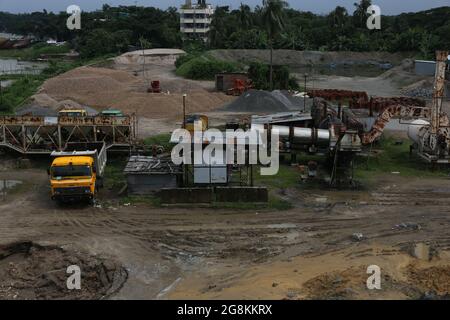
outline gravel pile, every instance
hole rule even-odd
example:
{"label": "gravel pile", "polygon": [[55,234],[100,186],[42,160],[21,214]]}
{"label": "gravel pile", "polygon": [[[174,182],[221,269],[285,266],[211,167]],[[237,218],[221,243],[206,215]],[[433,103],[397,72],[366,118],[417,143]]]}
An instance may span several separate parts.
{"label": "gravel pile", "polygon": [[293,111],[303,107],[303,98],[290,96],[287,92],[276,90],[272,92],[257,90],[250,90],[234,101],[226,105],[221,109],[224,111],[233,112],[256,113],[273,113]]}
{"label": "gravel pile", "polygon": [[415,88],[417,89],[408,90],[403,92],[403,94],[409,97],[415,97],[420,98],[431,99],[433,96],[433,90],[429,89],[421,88]]}

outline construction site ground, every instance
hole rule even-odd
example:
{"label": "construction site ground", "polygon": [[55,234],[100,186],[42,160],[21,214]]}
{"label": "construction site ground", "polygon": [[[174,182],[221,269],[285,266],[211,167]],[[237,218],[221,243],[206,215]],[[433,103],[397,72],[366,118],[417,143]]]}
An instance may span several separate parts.
{"label": "construction site ground", "polygon": [[[83,204],[61,206],[50,200],[46,157],[32,158],[28,169],[19,169],[17,155],[2,154],[0,164],[0,299],[239,299],[447,299],[450,291],[450,185],[446,174],[420,174],[420,169],[396,168],[396,163],[382,163],[384,170],[363,174],[358,188],[349,190],[331,189],[323,185],[300,185],[300,175],[286,166],[287,173],[268,179],[257,179],[257,183],[270,185],[271,197],[290,204],[291,208],[273,206],[244,208],[238,205],[227,207],[161,207],[150,197],[129,197],[118,194],[123,182],[122,172],[125,158],[108,162],[106,184],[94,206]],[[135,57],[121,57],[102,65],[79,68],[46,81],[34,99],[36,105],[57,110],[63,103],[71,106],[84,105],[99,110],[114,107],[127,113],[136,112],[139,118],[139,136],[143,138],[169,132],[180,127],[182,119],[182,94],[188,92],[188,113],[207,113],[213,126],[244,115],[223,111],[223,106],[237,99],[215,91],[213,82],[184,80],[174,74],[173,57],[153,58],[143,67]],[[379,56],[377,60],[390,60],[395,65],[393,69],[375,77],[358,76],[352,77],[316,75],[308,82],[315,88],[351,89],[381,96],[401,95],[404,89],[429,89],[430,81],[412,74],[410,64],[400,63],[404,57]],[[79,263],[82,268],[82,291],[76,293],[67,291],[65,285],[65,267]],[[377,264],[381,269],[381,290],[367,290],[367,267]],[[350,55],[311,53],[298,59],[330,62]],[[148,94],[146,90],[150,80],[161,80],[162,94]],[[234,53],[218,51],[219,57],[238,60],[249,52]],[[281,61],[299,61],[291,52],[284,52]],[[367,59],[367,54],[355,54],[355,60]]]}
{"label": "construction site ground", "polygon": [[[149,201],[119,197],[113,191],[105,189],[96,205],[60,206],[50,200],[46,173],[39,161],[31,169],[17,170],[12,160],[3,162],[0,180],[17,184],[0,200],[0,245],[15,243],[32,243],[37,246],[61,247],[84,253],[87,261],[94,258],[121,266],[126,272],[126,281],[120,272],[119,285],[108,283],[107,287],[116,286],[109,296],[103,286],[88,285],[87,291],[75,296],[64,289],[61,278],[55,278],[57,294],[50,289],[48,293],[31,295],[38,298],[72,297],[89,299],[102,297],[114,299],[252,299],[256,298],[285,299],[410,299],[448,297],[450,282],[450,236],[448,208],[450,204],[450,189],[447,177],[424,178],[404,177],[394,174],[384,174],[357,190],[339,190],[324,188],[305,188],[295,184],[291,187],[273,190],[278,196],[292,204],[292,209],[282,211],[259,208],[250,209],[190,208],[168,208],[156,206]],[[27,282],[17,285],[17,272],[24,259],[30,259],[29,253],[10,261],[0,254],[0,273],[6,274],[0,285],[0,296],[11,299],[28,298],[31,288],[22,289],[28,285],[36,286],[33,276],[46,279],[49,273],[56,272],[65,266],[70,260],[43,254],[33,265],[39,262],[41,274],[26,274]],[[379,265],[382,273],[382,289],[370,291],[366,288],[367,268],[371,265]],[[87,264],[95,269],[95,261]],[[362,235],[361,239],[354,238],[357,233]],[[87,283],[95,282],[91,275]]]}
{"label": "construction site ground", "polygon": [[[187,92],[187,113],[202,113],[210,116],[212,125],[222,125],[228,120],[234,120],[240,116],[237,112],[223,112],[225,106],[237,98],[215,91],[214,81],[195,81],[179,77],[175,73],[174,62],[179,51],[166,49],[161,57],[159,50],[153,57],[150,50],[144,61],[139,52],[124,55],[97,65],[78,68],[46,81],[32,100],[32,104],[51,109],[59,109],[65,106],[73,107],[86,106],[100,111],[109,108],[119,109],[126,113],[136,113],[139,118],[139,136],[143,138],[162,133],[168,133],[179,127],[182,121],[182,95]],[[432,87],[432,77],[417,76],[413,72],[412,60],[401,60],[408,56],[393,54],[381,53],[374,56],[373,53],[303,52],[280,50],[275,53],[275,64],[285,64],[290,66],[299,83],[303,85],[304,72],[299,69],[299,64],[315,63],[320,64],[336,62],[347,70],[346,75],[321,74],[319,70],[305,70],[308,74],[307,89],[327,88],[366,91],[371,95],[388,97],[401,95],[406,90],[417,90],[425,88],[430,91]],[[268,52],[259,50],[218,50],[210,53],[218,58],[238,62],[255,60],[264,61]],[[375,63],[390,62],[395,67],[385,72],[378,70],[377,75],[368,76],[362,71],[365,67],[373,69]],[[162,93],[148,95],[147,90],[153,80],[160,80]],[[268,113],[263,107],[261,113]]]}

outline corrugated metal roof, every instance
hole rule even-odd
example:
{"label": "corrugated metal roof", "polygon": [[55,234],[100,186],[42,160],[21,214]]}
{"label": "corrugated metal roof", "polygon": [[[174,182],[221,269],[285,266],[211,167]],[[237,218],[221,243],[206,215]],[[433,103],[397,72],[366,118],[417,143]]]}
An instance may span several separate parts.
{"label": "corrugated metal roof", "polygon": [[177,174],[182,173],[181,167],[174,164],[170,158],[160,158],[144,156],[131,156],[124,170],[124,174]]}
{"label": "corrugated metal roof", "polygon": [[266,124],[281,123],[290,122],[305,121],[312,120],[312,116],[308,113],[296,112],[285,112],[283,113],[278,113],[270,115],[262,116],[252,116],[252,124]]}

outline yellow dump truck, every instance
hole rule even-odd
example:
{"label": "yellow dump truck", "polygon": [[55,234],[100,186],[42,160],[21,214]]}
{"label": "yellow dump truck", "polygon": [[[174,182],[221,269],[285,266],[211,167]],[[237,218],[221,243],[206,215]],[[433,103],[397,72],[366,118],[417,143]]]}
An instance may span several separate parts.
{"label": "yellow dump truck", "polygon": [[50,178],[51,194],[52,199],[61,202],[69,202],[87,200],[92,202],[96,196],[99,188],[103,187],[103,181],[107,158],[106,148],[104,143],[76,143],[68,145],[64,152],[53,152],[51,156],[53,160],[48,172]]}

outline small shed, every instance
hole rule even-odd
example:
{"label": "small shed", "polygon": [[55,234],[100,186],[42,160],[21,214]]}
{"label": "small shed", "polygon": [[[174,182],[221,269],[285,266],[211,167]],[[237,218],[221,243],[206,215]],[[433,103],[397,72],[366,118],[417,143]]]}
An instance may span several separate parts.
{"label": "small shed", "polygon": [[220,73],[215,76],[216,89],[217,91],[226,92],[231,89],[235,88],[235,80],[241,80],[245,82],[243,83],[248,82],[249,78],[247,73]]}
{"label": "small shed", "polygon": [[436,62],[434,61],[419,60],[415,60],[415,73],[418,75],[433,76],[435,75],[436,67]]}
{"label": "small shed", "polygon": [[146,195],[151,194],[163,188],[176,188],[182,176],[182,168],[174,164],[170,158],[163,158],[143,156],[131,156],[125,168],[124,173],[126,177],[128,188],[128,193],[134,195]]}

